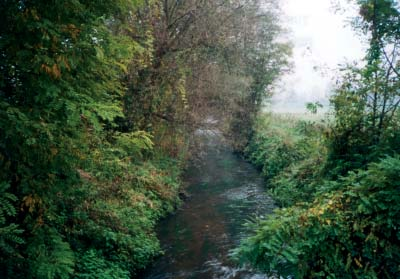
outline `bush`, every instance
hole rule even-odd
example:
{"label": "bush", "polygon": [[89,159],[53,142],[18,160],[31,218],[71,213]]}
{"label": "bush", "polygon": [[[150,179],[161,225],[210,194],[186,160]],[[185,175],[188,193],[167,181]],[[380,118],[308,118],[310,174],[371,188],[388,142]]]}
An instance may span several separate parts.
{"label": "bush", "polygon": [[85,252],[79,255],[80,260],[77,264],[77,274],[75,278],[80,279],[88,279],[92,278],[97,279],[130,279],[129,273],[126,269],[116,264],[105,259],[103,255],[98,251],[90,249]]}
{"label": "bush", "polygon": [[324,163],[324,159],[320,154],[301,161],[295,164],[293,164],[270,181],[270,193],[278,205],[282,207],[292,206],[299,202],[311,202],[315,196],[316,192],[320,185],[322,179],[321,177],[321,173]]}
{"label": "bush", "polygon": [[[94,265],[98,265],[104,272],[101,278],[128,278],[147,266],[162,251],[154,231],[155,224],[161,217],[174,210],[179,202],[178,194],[181,165],[177,160],[159,154],[157,159],[152,156],[147,158],[138,151],[143,150],[148,153],[150,144],[143,145],[139,142],[137,150],[133,145],[130,137],[129,150],[125,149],[125,143],[118,144],[122,141],[117,141],[111,145],[104,143],[98,147],[102,150],[94,150],[92,156],[88,158],[85,171],[81,170],[80,175],[85,182],[67,200],[69,210],[68,214],[74,224],[68,234],[74,250],[79,252],[77,257],[82,257],[75,262],[79,263],[76,275],[79,279],[89,275]],[[142,162],[138,163],[133,156],[140,156]],[[95,261],[94,255],[98,255],[98,262]]]}
{"label": "bush", "polygon": [[326,151],[323,144],[322,131],[326,128],[315,121],[304,120],[297,118],[273,115],[269,116],[264,115],[260,117],[256,131],[245,151],[246,156],[256,167],[260,169],[267,182],[267,186],[271,195],[280,206],[289,206],[298,202],[311,201],[316,191],[317,185],[320,179],[325,161]]}
{"label": "bush", "polygon": [[326,182],[324,186],[324,194],[319,194],[314,202],[279,210],[268,219],[252,224],[254,235],[243,242],[234,255],[242,261],[249,261],[252,265],[269,274],[276,274],[298,278],[397,278],[400,273],[400,235],[398,231],[400,224],[400,157],[388,157],[380,162],[371,164],[368,169],[352,173],[336,182]]}

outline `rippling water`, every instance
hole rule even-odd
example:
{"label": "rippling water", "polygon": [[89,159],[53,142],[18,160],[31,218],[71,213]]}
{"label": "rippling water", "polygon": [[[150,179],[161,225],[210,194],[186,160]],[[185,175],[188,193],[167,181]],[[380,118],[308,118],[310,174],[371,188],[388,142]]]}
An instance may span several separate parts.
{"label": "rippling water", "polygon": [[158,233],[165,255],[159,258],[143,277],[147,279],[164,279],[171,278],[178,279],[189,278],[210,279],[214,278],[229,279],[241,278],[246,279],[259,279],[267,277],[236,266],[229,258],[229,250],[236,247],[245,234],[244,223],[251,217],[269,214],[274,209],[273,201],[265,193],[261,176],[250,164],[235,155],[220,143],[218,134],[210,131],[199,131],[198,136],[204,140],[203,153],[200,161],[190,167],[186,173],[185,180],[188,184],[187,192],[191,195],[184,206],[175,214],[160,222],[158,229]]}

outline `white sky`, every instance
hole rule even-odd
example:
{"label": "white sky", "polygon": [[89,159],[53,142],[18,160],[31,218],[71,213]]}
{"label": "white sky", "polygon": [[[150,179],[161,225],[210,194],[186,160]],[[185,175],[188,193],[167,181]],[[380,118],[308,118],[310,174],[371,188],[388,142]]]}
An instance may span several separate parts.
{"label": "white sky", "polygon": [[293,45],[293,55],[292,60],[294,67],[292,73],[285,75],[279,85],[273,98],[273,110],[284,112],[305,112],[305,103],[318,101],[324,104],[328,104],[328,100],[338,65],[348,61],[360,60],[364,55],[364,49],[359,37],[355,34],[349,25],[349,18],[357,13],[356,9],[342,0],[345,11],[335,13],[334,5],[332,0],[281,0],[283,4],[283,20],[289,31],[289,37]]}

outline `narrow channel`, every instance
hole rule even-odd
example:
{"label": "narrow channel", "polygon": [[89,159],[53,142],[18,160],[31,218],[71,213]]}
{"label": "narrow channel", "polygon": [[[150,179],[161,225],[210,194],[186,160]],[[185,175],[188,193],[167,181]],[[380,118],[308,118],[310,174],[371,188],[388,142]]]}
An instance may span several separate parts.
{"label": "narrow channel", "polygon": [[235,154],[221,142],[219,133],[215,131],[203,130],[197,133],[205,143],[202,148],[203,154],[200,161],[192,164],[188,169],[185,176],[185,181],[188,185],[187,190],[190,197],[178,212],[160,222],[158,229],[159,238],[165,254],[156,261],[143,278],[150,279],[165,279],[169,278],[180,279],[210,279],[214,278],[229,279],[259,279],[267,277],[236,266],[229,258],[229,251],[238,245],[240,239],[245,236],[246,230],[243,225],[249,218],[270,214],[274,207],[272,199],[266,194],[263,179],[257,170],[247,162]]}

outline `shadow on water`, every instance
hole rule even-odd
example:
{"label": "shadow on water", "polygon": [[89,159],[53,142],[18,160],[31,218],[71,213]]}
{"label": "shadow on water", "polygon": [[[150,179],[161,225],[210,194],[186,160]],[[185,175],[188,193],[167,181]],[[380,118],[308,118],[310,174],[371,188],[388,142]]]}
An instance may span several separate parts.
{"label": "shadow on water", "polygon": [[260,279],[265,277],[247,270],[238,268],[229,259],[229,250],[237,246],[245,231],[243,225],[245,221],[252,217],[271,213],[274,207],[272,199],[266,195],[263,186],[263,180],[258,172],[248,163],[235,155],[221,143],[221,137],[218,132],[209,130],[199,130],[196,134],[204,144],[201,163],[191,164],[185,175],[185,181],[189,185],[187,190],[191,197],[177,213],[161,221],[158,227],[158,233],[165,255],[159,258],[142,278],[150,279],[217,278],[225,279],[245,278]]}

